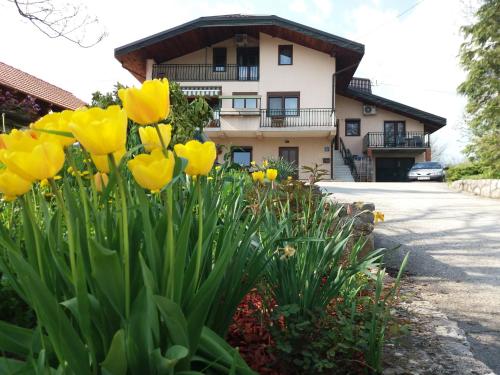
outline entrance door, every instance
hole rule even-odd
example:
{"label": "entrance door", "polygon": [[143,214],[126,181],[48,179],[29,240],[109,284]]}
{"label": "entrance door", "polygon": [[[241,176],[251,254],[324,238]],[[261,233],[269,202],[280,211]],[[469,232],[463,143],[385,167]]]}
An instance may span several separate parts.
{"label": "entrance door", "polygon": [[298,178],[299,156],[299,151],[298,147],[280,147],[279,150],[279,157],[295,165],[295,167],[294,178]]}
{"label": "entrance door", "polygon": [[397,147],[400,145],[404,144],[405,140],[405,121],[384,121],[384,147]]}
{"label": "entrance door", "polygon": [[407,174],[415,162],[415,158],[384,158],[376,157],[376,182],[402,182],[407,181]]}
{"label": "entrance door", "polygon": [[259,47],[238,47],[237,50],[238,79],[239,80],[258,80],[259,51]]}

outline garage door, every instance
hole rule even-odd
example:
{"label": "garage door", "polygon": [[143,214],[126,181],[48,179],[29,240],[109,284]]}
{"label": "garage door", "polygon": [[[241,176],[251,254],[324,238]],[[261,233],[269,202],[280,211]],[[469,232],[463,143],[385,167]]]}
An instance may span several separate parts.
{"label": "garage door", "polygon": [[412,158],[376,158],[376,182],[399,182],[407,180],[407,173],[414,163],[416,159]]}

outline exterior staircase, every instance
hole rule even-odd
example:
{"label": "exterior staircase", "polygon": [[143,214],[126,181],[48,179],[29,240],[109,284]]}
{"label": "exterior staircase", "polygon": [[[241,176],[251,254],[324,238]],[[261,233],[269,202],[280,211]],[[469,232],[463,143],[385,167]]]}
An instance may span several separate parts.
{"label": "exterior staircase", "polygon": [[354,182],[354,179],[348,166],[344,164],[343,158],[341,152],[337,150],[334,150],[333,157],[333,175],[334,181],[345,182]]}

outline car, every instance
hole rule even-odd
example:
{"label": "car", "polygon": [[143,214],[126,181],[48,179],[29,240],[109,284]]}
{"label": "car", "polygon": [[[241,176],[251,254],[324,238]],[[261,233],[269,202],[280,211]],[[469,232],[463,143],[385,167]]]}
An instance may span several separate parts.
{"label": "car", "polygon": [[409,171],[407,176],[409,181],[428,181],[432,180],[439,181],[444,181],[445,175],[443,167],[440,163],[436,162],[421,162],[419,163],[415,163]]}

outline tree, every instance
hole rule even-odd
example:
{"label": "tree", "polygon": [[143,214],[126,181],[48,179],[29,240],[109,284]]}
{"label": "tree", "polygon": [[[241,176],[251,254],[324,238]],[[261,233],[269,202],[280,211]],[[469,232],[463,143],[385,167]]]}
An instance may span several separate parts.
{"label": "tree", "polygon": [[480,164],[483,174],[490,177],[500,177],[500,99],[499,95],[500,87],[500,28],[498,24],[500,17],[500,0],[484,0],[475,14],[475,23],[461,27],[465,39],[460,49],[460,63],[467,73],[466,79],[458,88],[459,92],[467,97],[468,101],[466,107],[467,120],[472,136],[471,143],[467,146],[466,151],[471,160]]}
{"label": "tree", "polygon": [[88,48],[93,46],[100,42],[107,34],[102,30],[97,17],[91,16],[81,4],[75,4],[71,2],[63,3],[58,0],[7,0],[14,4],[19,14],[28,20],[43,33],[51,38],[56,38],[60,37],[70,41],[84,48]]}

